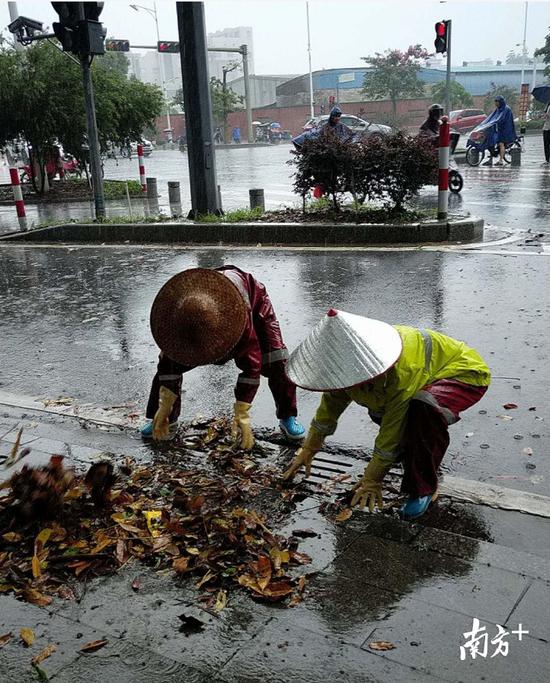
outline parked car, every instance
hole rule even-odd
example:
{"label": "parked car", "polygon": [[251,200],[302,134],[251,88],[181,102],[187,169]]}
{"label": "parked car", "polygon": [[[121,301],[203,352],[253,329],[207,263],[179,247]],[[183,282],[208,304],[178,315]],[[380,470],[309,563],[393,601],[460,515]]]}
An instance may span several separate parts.
{"label": "parked car", "polygon": [[[358,133],[367,137],[376,136],[380,137],[391,134],[392,130],[390,126],[368,122],[365,120],[353,115],[343,113],[339,121],[349,127],[354,133]],[[307,121],[303,128],[304,132],[312,130],[319,127],[328,121],[329,115],[325,115],[315,117]]]}
{"label": "parked car", "polygon": [[461,133],[468,132],[472,130],[483,121],[484,121],[487,115],[481,109],[462,109],[460,110],[451,111],[449,119],[451,128]]}
{"label": "parked car", "polygon": [[[143,153],[146,158],[152,154],[154,148],[152,142],[146,139],[141,139],[141,143],[143,147]],[[137,150],[138,142],[133,141],[135,142],[131,142],[130,146],[132,154],[137,154]]]}

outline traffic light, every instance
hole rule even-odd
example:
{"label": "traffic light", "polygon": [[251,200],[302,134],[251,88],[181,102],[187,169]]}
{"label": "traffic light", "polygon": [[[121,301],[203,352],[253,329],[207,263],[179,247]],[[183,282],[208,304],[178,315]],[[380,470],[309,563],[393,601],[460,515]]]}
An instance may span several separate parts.
{"label": "traffic light", "polygon": [[173,41],[159,41],[157,44],[157,48],[158,52],[163,53],[180,53],[180,46],[179,42]]}
{"label": "traffic light", "polygon": [[128,40],[124,40],[108,39],[105,45],[107,51],[128,52],[130,49],[130,44]]}
{"label": "traffic light", "polygon": [[[60,21],[52,24],[55,35],[61,43],[63,50],[80,55],[99,55],[105,53],[103,26],[98,20],[103,8],[103,2],[85,2],[81,3],[71,2],[51,2],[52,6],[59,16]],[[80,12],[80,4],[83,8],[83,18]]]}
{"label": "traffic light", "polygon": [[448,27],[449,21],[445,20],[436,23],[435,26],[436,38],[434,44],[436,49],[436,53],[443,53],[447,52],[448,44]]}

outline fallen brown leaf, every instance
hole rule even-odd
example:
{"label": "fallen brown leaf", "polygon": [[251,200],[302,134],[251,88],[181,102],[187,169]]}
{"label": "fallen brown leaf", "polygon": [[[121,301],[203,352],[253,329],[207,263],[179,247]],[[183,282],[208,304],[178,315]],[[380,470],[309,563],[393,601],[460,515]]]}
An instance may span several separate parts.
{"label": "fallen brown leaf", "polygon": [[352,516],[353,512],[351,508],[346,508],[336,515],[335,520],[338,522],[343,522],[347,520]]}
{"label": "fallen brown leaf", "polygon": [[98,650],[104,647],[108,643],[108,639],[102,639],[100,640],[90,641],[80,648],[80,652],[90,653]]}
{"label": "fallen brown leaf", "polygon": [[34,631],[30,628],[26,627],[22,627],[20,631],[20,638],[24,643],[26,647],[30,647],[34,643],[35,637]]}
{"label": "fallen brown leaf", "polygon": [[227,603],[227,591],[223,590],[220,590],[217,595],[215,606],[215,612],[219,612],[224,609]]}
{"label": "fallen brown leaf", "polygon": [[0,636],[0,649],[4,646],[12,639],[13,635],[11,632]]}
{"label": "fallen brown leaf", "polygon": [[513,409],[517,409],[518,407],[519,406],[515,403],[507,403],[503,405],[503,408],[507,410]]}
{"label": "fallen brown leaf", "polygon": [[132,582],[131,587],[134,591],[138,591],[141,587],[141,582],[139,578],[137,576]]}
{"label": "fallen brown leaf", "polygon": [[33,578],[37,579],[41,576],[41,572],[40,561],[37,555],[33,555],[32,560],[32,572]]}
{"label": "fallen brown leaf", "polygon": [[396,648],[395,644],[387,641],[373,641],[368,644],[368,646],[370,649],[378,651],[384,651],[391,650]]}
{"label": "fallen brown leaf", "polygon": [[40,606],[45,606],[50,605],[52,601],[51,597],[43,594],[36,589],[32,588],[27,588],[23,593],[23,598],[28,602]]}
{"label": "fallen brown leaf", "polygon": [[178,573],[184,573],[188,571],[188,567],[190,559],[189,557],[180,557],[173,560],[172,566],[174,570]]}
{"label": "fallen brown leaf", "polygon": [[38,654],[32,659],[32,665],[35,666],[39,664],[44,660],[51,656],[57,649],[57,647],[55,644],[51,644],[46,647]]}

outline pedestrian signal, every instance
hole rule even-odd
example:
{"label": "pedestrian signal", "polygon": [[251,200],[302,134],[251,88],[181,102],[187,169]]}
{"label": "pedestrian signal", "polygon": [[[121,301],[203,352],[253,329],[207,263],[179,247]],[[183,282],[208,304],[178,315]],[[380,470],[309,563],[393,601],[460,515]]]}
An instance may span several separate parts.
{"label": "pedestrian signal", "polygon": [[130,44],[128,40],[122,40],[108,39],[106,42],[106,51],[113,51],[128,52],[130,49]]}
{"label": "pedestrian signal", "polygon": [[436,53],[443,53],[447,52],[448,46],[448,27],[449,21],[445,20],[445,21],[436,22],[435,26],[436,38],[434,42]]}
{"label": "pedestrian signal", "polygon": [[158,52],[163,53],[180,53],[180,46],[179,42],[173,41],[158,41],[157,46]]}

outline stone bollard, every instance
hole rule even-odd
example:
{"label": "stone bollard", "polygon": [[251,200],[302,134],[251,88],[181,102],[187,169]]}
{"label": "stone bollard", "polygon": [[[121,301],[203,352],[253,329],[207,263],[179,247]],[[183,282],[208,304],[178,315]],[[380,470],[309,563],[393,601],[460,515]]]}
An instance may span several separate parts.
{"label": "stone bollard", "polygon": [[264,189],[249,189],[250,207],[252,209],[259,208],[263,211],[265,211],[265,206]]}
{"label": "stone bollard", "polygon": [[146,178],[147,196],[148,199],[158,199],[157,184],[157,179],[148,177]]}
{"label": "stone bollard", "polygon": [[170,204],[181,204],[181,200],[180,185],[179,181],[168,181],[168,196]]}
{"label": "stone bollard", "polygon": [[520,166],[521,164],[521,156],[522,152],[520,148],[516,147],[513,147],[510,151],[511,162],[511,166]]}

